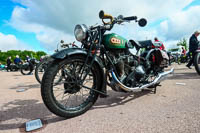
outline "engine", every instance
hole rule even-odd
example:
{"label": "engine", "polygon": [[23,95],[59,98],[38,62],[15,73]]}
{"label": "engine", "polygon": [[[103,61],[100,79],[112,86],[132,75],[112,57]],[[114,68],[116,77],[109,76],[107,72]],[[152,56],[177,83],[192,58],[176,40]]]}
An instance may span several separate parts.
{"label": "engine", "polygon": [[[115,51],[111,52],[110,50],[109,54],[115,66],[117,72],[118,78],[123,84],[129,87],[134,87],[139,84],[140,84],[140,82],[145,80],[145,73],[146,75],[145,68],[142,66],[144,65],[139,65],[138,61],[135,59],[134,59],[133,55],[128,54],[125,52],[119,51],[117,52]],[[111,83],[111,88],[117,91],[118,91],[122,90],[116,85],[115,84],[113,80],[111,80],[110,85]]]}

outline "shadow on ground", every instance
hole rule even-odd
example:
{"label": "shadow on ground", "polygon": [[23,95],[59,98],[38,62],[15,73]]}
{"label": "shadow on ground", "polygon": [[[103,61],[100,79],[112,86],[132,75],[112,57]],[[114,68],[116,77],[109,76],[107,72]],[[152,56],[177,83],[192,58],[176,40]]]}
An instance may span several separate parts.
{"label": "shadow on ground", "polygon": [[123,105],[128,102],[135,99],[140,97],[146,95],[153,93],[153,92],[148,90],[136,92],[132,93],[134,92],[127,93],[119,92],[115,92],[111,90],[109,90],[108,93],[108,95],[111,95],[107,98],[103,99],[99,99],[93,107],[92,109],[106,108],[111,107],[122,105]]}
{"label": "shadow on ground", "polygon": [[200,79],[200,75],[196,74],[198,73],[192,72],[187,72],[185,73],[181,72],[177,72],[175,71],[174,75],[167,79],[170,80],[177,80],[190,79]]}
{"label": "shadow on ground", "polygon": [[[16,129],[20,127],[26,122],[38,118],[47,121],[48,125],[50,123],[55,123],[63,120],[67,120],[64,118],[58,117],[54,115],[49,111],[48,110],[43,103],[39,102],[39,100],[33,100],[35,99],[27,100],[19,100],[19,99],[7,103],[1,106],[0,113],[0,130],[3,130]],[[110,97],[103,99],[99,99],[95,105],[91,108],[94,109],[105,108],[112,107],[125,104],[126,103],[137,98],[147,94],[151,92],[150,91],[146,91],[135,93],[117,93],[113,91],[109,90],[108,94],[110,94]],[[15,121],[12,124],[11,121]]]}
{"label": "shadow on ground", "polygon": [[[51,112],[49,112],[43,103],[39,103],[39,101],[37,100],[15,100],[11,102],[9,102],[7,103],[2,106],[1,105],[0,116],[0,130],[4,130],[15,129],[19,128],[20,126],[24,124],[24,120],[27,121],[39,118],[43,120],[45,120],[49,123],[54,123],[65,119],[62,118],[60,117],[53,116]],[[10,123],[10,121],[14,121],[14,123]],[[4,123],[6,124],[3,124]]]}
{"label": "shadow on ground", "polygon": [[10,89],[28,89],[26,90],[36,88],[40,89],[40,84],[38,83],[39,84],[35,84],[23,85],[19,85],[15,87],[11,87]]}

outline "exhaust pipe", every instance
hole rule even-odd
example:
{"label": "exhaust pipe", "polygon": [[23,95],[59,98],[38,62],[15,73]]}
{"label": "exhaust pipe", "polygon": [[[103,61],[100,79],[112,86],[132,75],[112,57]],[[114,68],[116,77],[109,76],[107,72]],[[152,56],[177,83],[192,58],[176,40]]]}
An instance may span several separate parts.
{"label": "exhaust pipe", "polygon": [[159,74],[158,75],[154,80],[155,81],[150,82],[152,83],[147,84],[137,87],[131,88],[126,86],[120,82],[113,71],[111,73],[114,80],[117,86],[118,86],[122,89],[126,91],[130,91],[128,92],[133,91],[138,91],[148,87],[156,84],[164,80],[165,78],[166,80],[167,75],[174,72],[174,68],[171,68],[171,70],[164,72],[163,72]]}

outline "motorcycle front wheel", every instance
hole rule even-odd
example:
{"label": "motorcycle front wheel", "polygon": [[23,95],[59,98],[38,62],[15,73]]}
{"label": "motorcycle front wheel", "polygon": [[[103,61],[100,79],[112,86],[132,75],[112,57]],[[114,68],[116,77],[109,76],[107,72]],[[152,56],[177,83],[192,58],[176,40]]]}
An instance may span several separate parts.
{"label": "motorcycle front wheel", "polygon": [[33,68],[30,67],[34,67],[27,64],[24,65],[22,65],[20,70],[23,75],[30,75],[32,73],[33,69]]}
{"label": "motorcycle front wheel", "polygon": [[35,69],[35,77],[37,81],[41,84],[41,81],[44,73],[47,68],[49,62],[46,60],[44,60],[39,63],[37,65]]}
{"label": "motorcycle front wheel", "polygon": [[[41,93],[43,101],[47,108],[53,113],[61,117],[69,118],[77,116],[82,114],[89,110],[96,101],[98,97],[99,94],[95,91],[93,90],[99,90],[100,88],[100,80],[100,73],[97,67],[94,63],[90,69],[88,65],[85,65],[85,60],[87,59],[83,56],[71,56],[70,58],[63,60],[56,60],[48,67],[43,76],[41,87]],[[58,74],[59,73],[61,73],[62,77],[60,82],[56,84],[54,83],[54,79],[55,81]],[[86,77],[83,75],[87,75]]]}
{"label": "motorcycle front wheel", "polygon": [[200,75],[200,53],[198,52],[195,56],[194,61],[194,65],[196,70],[199,75]]}

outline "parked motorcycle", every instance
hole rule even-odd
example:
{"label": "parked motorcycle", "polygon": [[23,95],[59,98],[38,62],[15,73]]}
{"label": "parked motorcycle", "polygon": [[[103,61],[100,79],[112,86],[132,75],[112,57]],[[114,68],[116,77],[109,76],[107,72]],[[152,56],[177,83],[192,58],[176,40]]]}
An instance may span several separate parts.
{"label": "parked motorcycle", "polygon": [[[42,98],[45,104],[50,111],[59,116],[67,118],[74,117],[82,114],[91,108],[98,98],[98,96],[103,97],[107,97],[107,85],[111,87],[114,91],[121,92],[130,92],[139,91],[146,89],[156,92],[156,88],[162,80],[164,80],[167,75],[173,72],[173,68],[168,71],[164,71],[164,68],[168,66],[168,57],[165,51],[161,50],[158,48],[152,48],[152,41],[140,41],[128,40],[114,33],[110,33],[106,34],[106,31],[110,31],[115,25],[133,21],[138,22],[139,26],[144,27],[147,22],[144,18],[138,20],[137,16],[124,17],[120,14],[117,18],[104,13],[104,11],[100,11],[99,16],[103,23],[103,25],[97,25],[88,27],[84,24],[75,26],[74,32],[76,40],[82,43],[83,48],[72,48],[64,49],[56,53],[51,56],[54,60],[48,67],[43,76],[41,87],[41,92]],[[58,73],[62,76],[62,80],[58,84],[54,84],[55,77]],[[136,48],[137,53],[133,54],[130,49]],[[145,49],[140,55],[140,51],[144,48]]]}
{"label": "parked motorcycle", "polygon": [[11,63],[9,69],[11,71],[17,71],[21,69],[22,63],[21,61],[19,64],[17,64]]}
{"label": "parked motorcycle", "polygon": [[6,70],[6,66],[1,64],[0,62],[0,71]]}
{"label": "parked motorcycle", "polygon": [[[46,70],[48,66],[53,60],[54,59],[49,56],[44,56],[46,57],[42,58],[40,62],[36,65],[35,72],[35,77],[37,81],[41,84],[41,82],[43,75]],[[71,48],[78,48],[78,46],[74,43],[76,42],[70,43],[64,43],[64,42],[62,39],[60,42],[60,46],[62,49]],[[57,83],[62,79],[58,78],[57,81],[54,82]],[[59,52],[58,46],[56,50],[55,51],[55,52]]]}
{"label": "parked motorcycle", "polygon": [[33,71],[36,65],[36,64],[40,63],[35,59],[31,59],[21,65],[20,70],[20,72],[24,75],[30,75]]}
{"label": "parked motorcycle", "polygon": [[197,49],[195,54],[194,63],[195,69],[200,76],[200,44],[198,48],[199,49]]}
{"label": "parked motorcycle", "polygon": [[184,63],[188,63],[190,58],[188,57],[190,56],[184,55],[180,55],[179,59],[178,60],[179,64]]}

